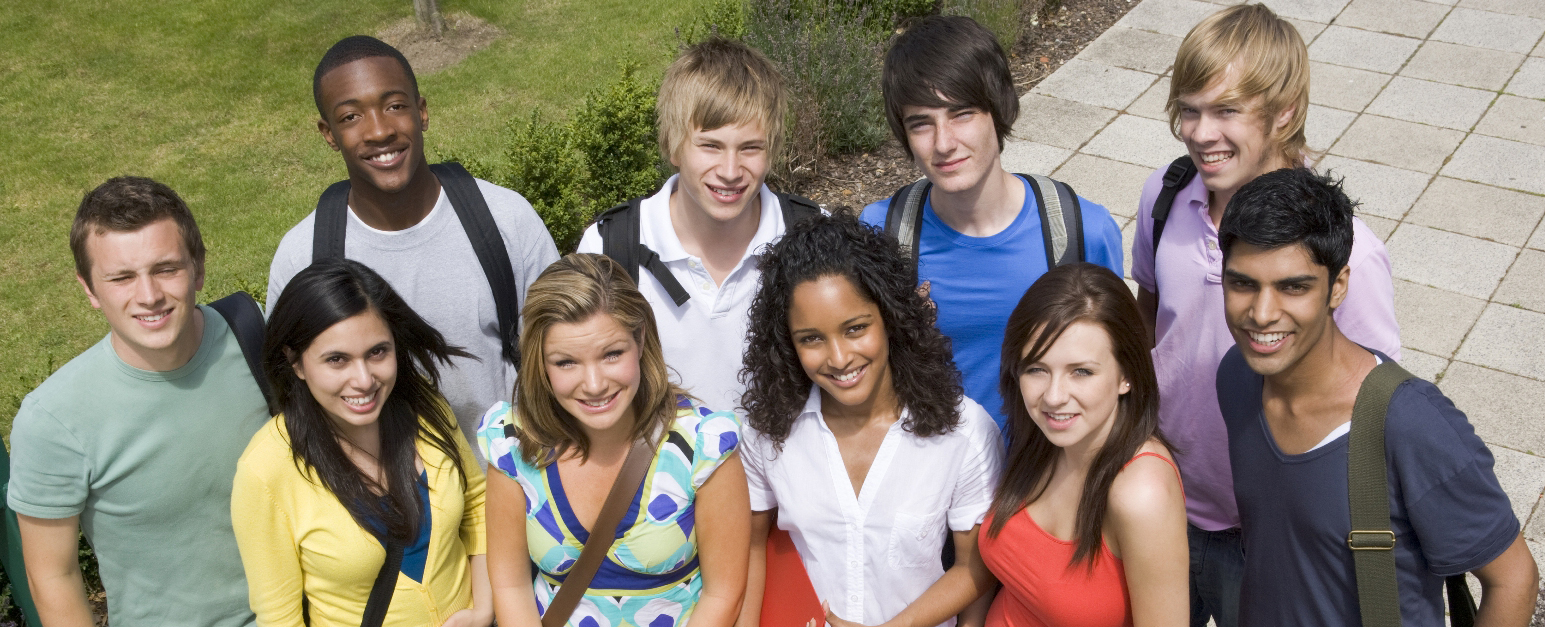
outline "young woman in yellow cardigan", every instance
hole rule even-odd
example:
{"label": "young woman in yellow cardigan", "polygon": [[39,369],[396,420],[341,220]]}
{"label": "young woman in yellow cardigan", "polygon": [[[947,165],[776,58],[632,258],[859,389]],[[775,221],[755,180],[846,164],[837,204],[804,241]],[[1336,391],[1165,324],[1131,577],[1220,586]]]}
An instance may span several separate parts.
{"label": "young woman in yellow cardigan", "polygon": [[443,399],[437,393],[438,370],[452,355],[467,357],[415,313],[379,275],[356,261],[321,261],[296,275],[270,312],[264,351],[266,372],[283,412],[258,431],[239,461],[232,494],[233,524],[248,581],[251,606],[261,626],[360,626],[370,592],[385,559],[387,541],[394,539],[406,548],[383,626],[487,627],[493,619],[485,557],[484,516],[484,475]]}

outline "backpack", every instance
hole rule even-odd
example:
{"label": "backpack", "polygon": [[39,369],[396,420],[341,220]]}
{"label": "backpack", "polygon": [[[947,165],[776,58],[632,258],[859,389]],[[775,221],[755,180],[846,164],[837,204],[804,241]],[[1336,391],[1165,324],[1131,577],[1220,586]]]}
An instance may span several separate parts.
{"label": "backpack", "polygon": [[[1080,199],[1067,184],[1039,175],[1016,174],[1028,182],[1038,204],[1048,268],[1086,260]],[[922,207],[933,185],[925,177],[900,188],[891,198],[884,225],[884,231],[897,239],[915,267],[918,260],[923,214]]]}
{"label": "backpack", "polygon": [[[644,268],[662,285],[678,307],[690,300],[690,295],[659,258],[657,253],[641,243],[641,203],[645,197],[638,197],[613,207],[598,215],[595,224],[602,241],[602,252],[624,267],[637,285],[640,276],[639,269]],[[821,215],[821,209],[815,202],[800,196],[775,192],[786,228],[806,219]]]}
{"label": "backpack", "polygon": [[1155,260],[1157,256],[1158,244],[1174,201],[1180,189],[1188,185],[1197,174],[1197,170],[1189,155],[1182,155],[1170,164],[1163,178],[1163,184],[1151,212],[1153,223],[1152,247]]}
{"label": "backpack", "polygon": [[[472,175],[457,162],[446,162],[429,166],[445,191],[469,240],[491,288],[499,325],[503,359],[518,367],[520,362],[518,339],[518,293],[510,259],[502,236]],[[347,203],[351,183],[346,179],[333,184],[324,191],[318,202],[315,214],[312,261],[344,257],[347,219]]]}
{"label": "backpack", "polygon": [[266,402],[270,416],[277,415],[280,411],[265,374],[262,363],[262,354],[264,342],[265,324],[263,313],[254,299],[246,291],[237,291],[210,304],[225,320],[235,336],[251,373],[255,380]]}

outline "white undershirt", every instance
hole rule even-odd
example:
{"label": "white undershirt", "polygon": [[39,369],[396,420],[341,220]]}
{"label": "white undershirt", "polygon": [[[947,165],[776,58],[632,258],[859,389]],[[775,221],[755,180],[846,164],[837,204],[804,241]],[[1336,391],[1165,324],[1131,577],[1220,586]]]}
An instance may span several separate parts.
{"label": "white undershirt", "polygon": [[[1312,451],[1325,446],[1340,437],[1349,433],[1350,429],[1350,419],[1335,428],[1323,439],[1308,451]],[[1376,366],[1383,363],[1383,359],[1375,354]]]}

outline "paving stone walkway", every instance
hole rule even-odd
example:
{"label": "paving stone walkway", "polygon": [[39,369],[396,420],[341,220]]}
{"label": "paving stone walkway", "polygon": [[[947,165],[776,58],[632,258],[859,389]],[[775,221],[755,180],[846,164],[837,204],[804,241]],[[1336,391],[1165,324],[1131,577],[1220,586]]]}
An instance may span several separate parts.
{"label": "paving stone walkway", "polygon": [[[1309,146],[1320,153],[1315,167],[1344,175],[1348,192],[1361,201],[1361,218],[1385,240],[1392,262],[1405,368],[1436,382],[1466,414],[1496,455],[1496,471],[1512,502],[1537,560],[1545,569],[1545,508],[1539,507],[1545,480],[1545,226],[1545,24],[1545,0],[1266,0],[1266,4],[1297,27],[1310,48],[1312,83],[1307,129]],[[1183,36],[1195,23],[1232,1],[1144,0],[1125,17],[1022,99],[1022,112],[1002,158],[1009,171],[1051,173],[1115,214],[1130,251],[1139,194],[1147,175],[1185,151],[1169,131],[1164,110],[1172,61]]]}

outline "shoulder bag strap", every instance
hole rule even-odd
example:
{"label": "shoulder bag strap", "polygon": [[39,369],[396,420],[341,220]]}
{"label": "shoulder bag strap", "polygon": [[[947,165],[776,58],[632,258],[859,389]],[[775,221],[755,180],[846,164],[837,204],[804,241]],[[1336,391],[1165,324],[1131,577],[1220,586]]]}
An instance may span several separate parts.
{"label": "shoulder bag strap", "polygon": [[637,441],[630,450],[609,492],[580,556],[563,581],[542,618],[542,627],[563,627],[568,621],[616,538],[619,526],[632,498],[641,487],[653,458],[653,449],[646,441]]}
{"label": "shoulder bag strap", "polygon": [[1030,183],[1040,209],[1039,214],[1047,258],[1048,269],[1069,263],[1081,261],[1085,258],[1082,232],[1081,209],[1077,196],[1068,185],[1041,175],[1029,174],[1018,174]]}
{"label": "shoulder bag strap", "polygon": [[800,195],[774,192],[776,198],[778,199],[786,230],[801,221],[821,215],[820,205],[813,201]]}
{"label": "shoulder bag strap", "polygon": [[1156,258],[1160,238],[1178,191],[1190,183],[1197,173],[1195,166],[1189,155],[1182,155],[1169,165],[1163,179],[1163,183],[1151,212],[1151,217],[1154,223],[1152,233],[1152,247]]}
{"label": "shoulder bag strap", "polygon": [[903,251],[910,258],[913,268],[917,267],[923,214],[923,206],[931,189],[931,183],[924,177],[900,188],[892,198],[887,211],[884,230],[896,238]]}
{"label": "shoulder bag strap", "polygon": [[[314,216],[313,247],[312,262],[324,259],[344,257],[348,201],[350,186],[348,179],[337,182],[328,187],[319,198]],[[278,295],[271,295],[276,299]]]}
{"label": "shoulder bag strap", "polygon": [[386,558],[372,586],[361,621],[362,627],[380,627],[390,606],[405,550],[405,544],[396,539],[388,539],[386,546]]}
{"label": "shoulder bag strap", "polygon": [[690,295],[660,259],[657,253],[641,242],[642,198],[635,198],[608,210],[599,216],[596,223],[598,232],[602,240],[603,253],[624,267],[637,286],[640,278],[640,268],[647,269],[664,288],[677,306],[683,305],[690,299]]}
{"label": "shoulder bag strap", "polygon": [[236,338],[251,373],[266,403],[271,416],[278,413],[272,391],[262,367],[262,354],[265,326],[263,315],[255,300],[244,291],[238,291],[211,303],[210,307],[219,313],[226,321]]}
{"label": "shoulder bag strap", "polygon": [[1385,444],[1385,418],[1392,395],[1397,387],[1412,376],[1392,360],[1387,360],[1374,368],[1363,380],[1354,404],[1349,437],[1349,498],[1351,526],[1346,542],[1353,553],[1361,618],[1363,627],[1399,627],[1401,620],[1396,563],[1394,552],[1396,537],[1391,528]]}
{"label": "shoulder bag strap", "polygon": [[518,367],[520,363],[518,336],[519,318],[519,301],[512,265],[503,237],[473,176],[458,162],[447,162],[430,165],[431,169],[445,190],[481,266],[492,292],[500,330],[503,359]]}

